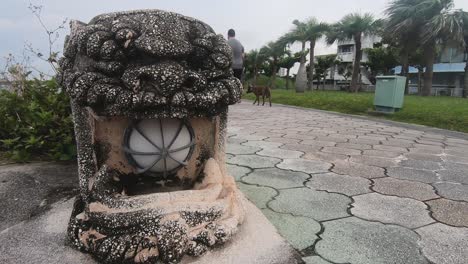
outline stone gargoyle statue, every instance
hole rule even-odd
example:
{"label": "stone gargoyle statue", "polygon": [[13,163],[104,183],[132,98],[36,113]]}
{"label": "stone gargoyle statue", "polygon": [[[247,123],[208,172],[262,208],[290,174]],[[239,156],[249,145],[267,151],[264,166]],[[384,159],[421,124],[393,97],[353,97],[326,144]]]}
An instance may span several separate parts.
{"label": "stone gargoyle statue", "polygon": [[59,82],[70,96],[78,150],[79,194],[75,202],[68,228],[68,235],[74,246],[91,254],[102,263],[178,263],[184,255],[199,256],[210,248],[224,243],[231,238],[245,218],[242,197],[232,177],[227,174],[225,162],[225,143],[228,105],[236,103],[240,99],[242,88],[240,81],[234,77],[231,69],[232,51],[222,36],[215,34],[211,27],[201,21],[174,13],[157,10],[142,10],[106,14],[95,17],[87,24],[76,21],[71,22],[71,32],[65,42],[64,56],[60,62]]}

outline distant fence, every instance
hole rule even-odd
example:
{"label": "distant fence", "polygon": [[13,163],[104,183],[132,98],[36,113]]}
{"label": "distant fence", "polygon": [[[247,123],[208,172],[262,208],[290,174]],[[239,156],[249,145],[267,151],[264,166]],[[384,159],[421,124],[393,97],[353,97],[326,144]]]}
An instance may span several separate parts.
{"label": "distant fence", "polygon": [[[462,97],[463,93],[463,88],[459,88],[443,86],[436,86],[432,88],[431,93],[432,96],[445,96]],[[318,90],[316,84],[314,84],[314,90],[345,91],[350,87],[346,85],[336,84],[335,85],[331,84],[319,85]],[[358,91],[365,92],[375,92],[375,85],[361,85]],[[409,94],[418,94],[418,87],[410,84],[409,89]]]}
{"label": "distant fence", "polygon": [[[462,97],[463,93],[463,88],[459,88],[443,86],[435,86],[437,87],[432,87],[431,91],[431,95],[434,96],[445,96]],[[413,85],[409,85],[409,94],[418,94],[418,87]]]}

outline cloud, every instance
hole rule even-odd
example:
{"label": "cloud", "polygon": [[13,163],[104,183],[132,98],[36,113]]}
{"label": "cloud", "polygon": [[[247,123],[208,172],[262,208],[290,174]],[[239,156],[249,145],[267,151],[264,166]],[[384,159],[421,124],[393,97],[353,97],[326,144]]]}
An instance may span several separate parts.
{"label": "cloud", "polygon": [[15,28],[15,24],[13,20],[4,18],[0,18],[0,30],[6,30],[4,29],[8,30],[13,29]]}

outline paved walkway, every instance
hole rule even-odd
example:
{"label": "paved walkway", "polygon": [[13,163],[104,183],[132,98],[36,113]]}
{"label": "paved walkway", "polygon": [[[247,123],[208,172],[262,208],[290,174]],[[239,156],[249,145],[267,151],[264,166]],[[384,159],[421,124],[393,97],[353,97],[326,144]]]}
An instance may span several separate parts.
{"label": "paved walkway", "polygon": [[401,125],[330,113],[275,105],[271,107],[253,106],[247,101],[230,108],[229,133],[227,152],[230,173],[237,179],[240,188],[264,213],[283,235],[303,256],[306,263],[364,263],[375,264],[379,263],[406,264],[433,263],[468,264],[468,142],[467,137],[453,137],[447,132]]}

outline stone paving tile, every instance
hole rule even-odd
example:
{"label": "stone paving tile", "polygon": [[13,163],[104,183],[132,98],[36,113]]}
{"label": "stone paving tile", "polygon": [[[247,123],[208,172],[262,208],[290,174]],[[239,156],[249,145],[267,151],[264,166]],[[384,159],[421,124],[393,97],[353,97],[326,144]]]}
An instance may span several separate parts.
{"label": "stone paving tile", "polygon": [[434,134],[426,133],[422,135],[421,138],[435,139],[439,139],[443,140],[447,138],[446,137],[442,135]]}
{"label": "stone paving tile", "polygon": [[240,144],[248,141],[243,139],[237,138],[230,138],[232,137],[228,138],[227,139],[228,146],[230,144]]}
{"label": "stone paving tile", "polygon": [[347,155],[337,154],[328,153],[320,152],[309,152],[302,156],[303,159],[314,160],[322,160],[330,163],[343,162],[348,161],[349,157]]}
{"label": "stone paving tile", "polygon": [[359,163],[372,166],[383,167],[393,167],[397,165],[398,164],[398,160],[389,158],[385,158],[372,156],[362,155],[356,155],[351,157],[349,160],[350,162]]}
{"label": "stone paving tile", "polygon": [[447,143],[450,143],[458,145],[460,144],[467,145],[468,147],[468,140],[453,138],[446,138]]}
{"label": "stone paving tile", "polygon": [[459,156],[447,155],[443,157],[444,160],[449,162],[458,163],[468,164],[468,155],[467,157]]}
{"label": "stone paving tile", "polygon": [[445,150],[446,153],[450,155],[460,156],[467,157],[468,157],[468,151],[467,149],[468,147],[461,148],[455,147],[447,147]]}
{"label": "stone paving tile", "polygon": [[429,216],[429,212],[426,205],[422,202],[407,198],[403,198],[392,196],[388,196],[376,193],[371,193],[369,194],[359,195],[353,197],[354,201],[352,205],[351,212],[354,215],[368,220],[377,221],[384,223],[401,225],[410,228],[417,228],[428,224],[435,221]]}
{"label": "stone paving tile", "polygon": [[423,149],[429,151],[436,151],[441,152],[445,149],[441,146],[439,146],[423,144],[414,143],[412,147],[415,148]]}
{"label": "stone paving tile", "polygon": [[352,139],[356,139],[357,137],[357,135],[348,134],[347,132],[340,132],[340,131],[334,136],[337,136],[343,138]]}
{"label": "stone paving tile", "polygon": [[262,211],[265,215],[273,224],[277,228],[279,233],[285,238],[286,238],[293,247],[298,250],[302,250],[314,244],[314,243],[318,238],[317,234],[321,231],[321,227],[319,223],[311,218],[299,216],[293,216],[289,214],[283,214],[272,211],[268,209],[263,209]]}
{"label": "stone paving tile", "polygon": [[310,180],[306,182],[306,186],[310,187],[316,190],[324,190],[330,192],[335,192],[344,194],[350,196],[367,193],[371,192],[370,187],[371,182],[369,180],[359,177],[355,177],[346,175],[342,175],[333,173],[326,173],[322,174],[314,174]]}
{"label": "stone paving tile", "polygon": [[414,169],[410,168],[394,167],[389,167],[391,168],[387,168],[387,175],[393,178],[403,179],[407,180],[416,181],[427,183],[434,183],[439,181],[439,180],[436,173],[431,171]]}
{"label": "stone paving tile", "polygon": [[258,152],[257,151],[257,155],[273,157],[285,159],[286,158],[300,158],[304,153],[299,151],[289,150],[277,148],[264,148],[264,149]]}
{"label": "stone paving tile", "polygon": [[288,129],[291,131],[295,131],[308,132],[312,130],[312,128],[310,127],[302,127],[295,125],[297,126],[294,126]]}
{"label": "stone paving tile", "polygon": [[427,170],[438,170],[442,169],[440,163],[429,161],[421,160],[417,160],[409,159],[407,160],[401,160],[399,165],[403,167],[407,167],[416,169]]}
{"label": "stone paving tile", "polygon": [[237,186],[246,197],[259,208],[263,209],[267,208],[267,204],[277,193],[274,189],[266,187],[257,186],[245,184],[241,182],[237,182]]}
{"label": "stone paving tile", "polygon": [[359,139],[349,139],[349,142],[348,143],[356,144],[360,144],[375,145],[379,145],[380,143],[380,141],[379,140]]}
{"label": "stone paving tile", "polygon": [[296,139],[287,138],[279,137],[271,137],[264,139],[264,141],[273,142],[275,142],[287,144],[291,144],[300,142],[302,140]]}
{"label": "stone paving tile", "polygon": [[392,158],[396,158],[400,156],[402,154],[400,153],[387,151],[379,150],[364,150],[362,154],[364,155],[381,157]]}
{"label": "stone paving tile", "polygon": [[468,164],[453,163],[449,162],[445,162],[443,163],[442,163],[445,170],[441,170],[438,172],[443,180],[446,181],[468,184]]}
{"label": "stone paving tile", "polygon": [[302,258],[305,263],[306,264],[331,264],[333,263],[329,262],[318,256],[308,256],[310,257],[306,257]]}
{"label": "stone paving tile", "polygon": [[456,200],[468,202],[468,185],[464,185],[456,183],[442,182],[438,183],[434,183],[433,185],[436,189],[439,195],[440,195],[445,198],[453,200]]}
{"label": "stone paving tile", "polygon": [[428,264],[428,261],[420,254],[418,244],[418,235],[414,232],[405,228],[398,226],[366,221],[352,217],[322,223],[324,224],[325,232],[319,236],[323,239],[318,242],[315,247],[316,252],[321,256],[336,263],[383,264]]}
{"label": "stone paving tile", "polygon": [[445,162],[442,164],[445,169],[457,171],[462,172],[467,172],[468,170],[468,164],[455,163],[449,162]]}
{"label": "stone paving tile", "polygon": [[237,155],[238,154],[255,154],[256,152],[261,150],[261,148],[249,146],[246,146],[238,144],[227,144],[226,151],[226,153],[231,154]]}
{"label": "stone paving tile", "polygon": [[325,147],[320,151],[327,153],[339,154],[348,155],[359,155],[361,154],[361,150],[352,149],[335,147]]}
{"label": "stone paving tile", "polygon": [[408,149],[406,148],[393,146],[381,145],[373,145],[373,149],[377,150],[386,151],[402,154],[400,153],[407,153],[408,151]]}
{"label": "stone paving tile", "polygon": [[364,144],[346,143],[338,143],[336,146],[336,147],[349,149],[364,150],[372,149],[372,146],[368,144]]}
{"label": "stone paving tile", "polygon": [[468,184],[468,171],[450,170],[440,170],[438,172],[440,176],[443,181],[454,182],[459,183]]}
{"label": "stone paving tile", "polygon": [[281,162],[281,160],[277,158],[268,157],[264,157],[256,155],[237,155],[227,160],[227,163],[232,164],[239,165],[252,168],[263,168],[274,167],[277,163]]}
{"label": "stone paving tile", "polygon": [[385,170],[381,168],[373,166],[370,166],[362,164],[350,162],[336,162],[334,167],[332,169],[333,172],[340,174],[342,174],[370,179],[376,178],[385,177]]}
{"label": "stone paving tile", "polygon": [[329,163],[317,160],[297,159],[284,159],[281,163],[277,164],[277,167],[283,169],[303,172],[308,173],[315,173],[328,172],[328,170],[332,165]]}
{"label": "stone paving tile", "polygon": [[412,153],[408,153],[404,155],[407,159],[414,160],[428,161],[435,162],[442,162],[442,160],[440,156],[427,154]]}
{"label": "stone paving tile", "polygon": [[278,148],[283,145],[283,143],[275,142],[273,142],[253,140],[254,141],[248,141],[241,144],[241,145],[248,146],[263,148]]}
{"label": "stone paving tile", "polygon": [[309,178],[309,175],[301,172],[295,172],[287,170],[282,170],[275,168],[270,168],[268,169],[257,169],[255,170],[247,176],[243,178],[243,182],[265,186],[272,187],[276,189],[298,187],[304,187],[303,183]]}
{"label": "stone paving tile", "polygon": [[346,138],[341,137],[337,136],[319,136],[315,139],[318,141],[321,141],[337,143],[343,143],[348,141],[348,139]]}
{"label": "stone paving tile", "polygon": [[421,245],[423,254],[431,261],[438,264],[466,264],[468,259],[468,228],[460,228],[448,226],[440,223],[435,223],[415,230],[421,237],[421,241],[418,243]]}
{"label": "stone paving tile", "polygon": [[377,136],[365,135],[362,135],[358,136],[358,139],[365,140],[369,140],[382,141],[386,141],[387,139],[387,137],[385,136]]}
{"label": "stone paving tile", "polygon": [[383,146],[384,145],[400,147],[407,147],[405,148],[411,147],[414,145],[414,141],[410,140],[396,139],[390,139],[386,141],[382,141]]}
{"label": "stone paving tile", "polygon": [[269,138],[283,138],[281,137],[285,134],[277,133],[271,133],[264,131],[260,131],[262,132],[258,132],[253,135],[256,135],[268,137],[267,138],[263,140],[267,140]]}
{"label": "stone paving tile", "polygon": [[422,154],[426,154],[439,155],[443,153],[444,151],[444,149],[433,149],[415,148],[408,148],[410,151],[410,153]]}
{"label": "stone paving tile", "polygon": [[308,145],[324,147],[331,147],[336,145],[336,142],[327,141],[311,140],[303,140],[301,143],[301,144]]}
{"label": "stone paving tile", "polygon": [[279,148],[283,149],[300,151],[306,153],[310,153],[310,152],[314,153],[320,150],[323,147],[309,145],[297,144],[285,144]]}
{"label": "stone paving tile", "polygon": [[251,169],[244,167],[235,165],[227,164],[227,168],[229,175],[233,176],[234,177],[236,181],[240,181],[242,177],[251,171]]}
{"label": "stone paving tile", "polygon": [[288,138],[302,140],[315,140],[317,136],[311,135],[294,134],[286,134],[282,137],[284,138]]}
{"label": "stone paving tile", "polygon": [[318,221],[328,220],[348,216],[347,209],[351,202],[350,198],[344,195],[312,190],[308,188],[297,188],[293,189],[289,189],[279,190],[280,194],[274,200],[269,203],[270,208],[277,212],[284,213],[292,213],[293,215],[300,216],[310,217]]}
{"label": "stone paving tile", "polygon": [[435,192],[432,186],[428,184],[420,182],[404,180],[396,179],[391,177],[387,177],[372,180],[374,181],[373,190],[382,194],[391,195],[402,197],[412,198],[421,201],[432,199],[439,198],[439,197]]}
{"label": "stone paving tile", "polygon": [[417,143],[425,145],[444,146],[442,142],[443,140],[416,140]]}
{"label": "stone paving tile", "polygon": [[245,135],[238,134],[230,138],[237,139],[254,140],[262,140],[268,137],[264,136],[258,135],[253,134]]}
{"label": "stone paving tile", "polygon": [[426,204],[430,206],[430,209],[434,218],[438,221],[449,225],[463,227],[468,227],[468,203],[464,202],[454,201],[441,198],[436,200],[427,201]]}

